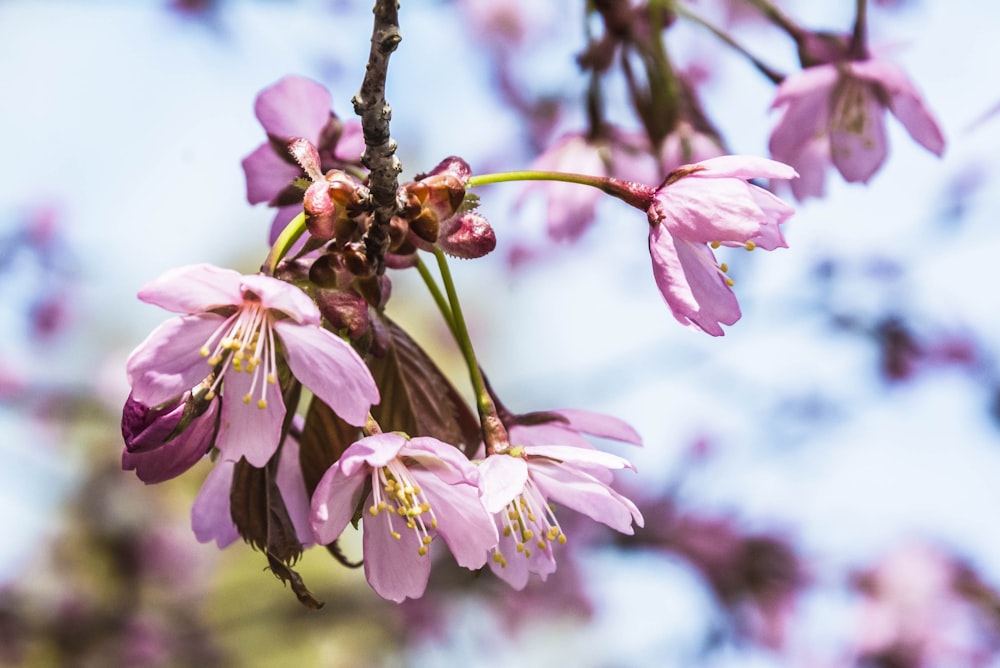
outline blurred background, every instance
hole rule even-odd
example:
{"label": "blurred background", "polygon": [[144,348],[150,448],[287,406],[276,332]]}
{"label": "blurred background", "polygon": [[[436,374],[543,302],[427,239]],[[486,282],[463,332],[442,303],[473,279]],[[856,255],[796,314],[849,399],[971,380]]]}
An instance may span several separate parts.
{"label": "blurred background", "polygon": [[[478,190],[499,242],[491,257],[454,266],[480,358],[505,403],[515,412],[580,407],[619,416],[643,434],[643,449],[600,444],[637,464],[618,484],[644,510],[646,528],[627,538],[561,512],[572,540],[551,580],[514,593],[487,573],[479,577],[438,564],[426,597],[399,606],[377,598],[362,577],[314,550],[304,556],[300,572],[326,607],[309,612],[265,569],[265,559],[240,542],[222,551],[196,542],[189,526],[190,504],[209,466],[150,488],[119,468],[127,354],[167,315],[135,299],[138,288],[170,267],[203,261],[254,272],[264,258],[272,210],[247,205],[240,161],[264,139],[252,110],[256,92],[287,74],[304,74],[330,87],[336,113],[348,119],[369,49],[371,0],[1,1],[0,6],[0,324],[0,665],[22,666],[545,666],[674,666],[932,667],[1000,666],[1000,539],[994,512],[1000,504],[1000,309],[992,269],[1000,249],[1000,129],[999,44],[989,37],[998,11],[973,0],[869,2],[871,45],[910,73],[949,140],[943,160],[921,149],[889,119],[890,159],[868,186],[848,185],[831,172],[825,198],[802,203],[785,229],[789,250],[726,255],[745,316],[720,339],[677,326],[651,280],[644,217],[615,200],[600,204],[596,223],[573,245],[545,240],[545,200],[511,183]],[[587,42],[583,1],[403,0],[400,17],[404,40],[390,63],[388,96],[406,179],[451,155],[463,156],[478,173],[521,169],[564,133],[586,130],[586,79],[575,62]],[[665,38],[676,67],[697,79],[702,103],[734,153],[766,155],[774,85],[701,26],[678,20]],[[798,69],[793,44],[742,0],[692,0],[686,3],[784,73]],[[400,272],[389,309],[464,387],[460,360],[418,279]],[[785,0],[779,6],[808,28],[847,32],[854,18],[853,3]],[[608,116],[634,130],[623,86],[607,88]]]}

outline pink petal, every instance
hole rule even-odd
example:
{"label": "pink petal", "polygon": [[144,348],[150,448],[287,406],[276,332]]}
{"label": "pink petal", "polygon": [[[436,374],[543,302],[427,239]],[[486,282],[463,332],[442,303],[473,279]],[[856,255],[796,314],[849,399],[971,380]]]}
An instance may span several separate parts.
{"label": "pink petal", "polygon": [[406,437],[398,433],[390,432],[362,438],[347,448],[339,461],[339,465],[346,475],[354,475],[361,471],[384,466],[398,457],[400,452],[407,442]]}
{"label": "pink petal", "polygon": [[221,306],[241,304],[242,300],[239,286],[243,276],[235,271],[206,264],[196,264],[176,268],[169,270],[143,287],[137,295],[140,300],[177,313],[188,314],[201,313]]}
{"label": "pink petal", "polygon": [[634,533],[632,526],[633,521],[639,526],[643,525],[642,515],[632,502],[597,480],[559,464],[546,462],[538,462],[531,467],[531,477],[545,496],[558,503],[579,512],[620,532],[630,535]]}
{"label": "pink petal", "polygon": [[547,545],[545,549],[539,549],[536,544],[532,547],[530,556],[517,552],[515,541],[510,537],[502,537],[504,527],[500,516],[496,516],[495,523],[501,536],[497,549],[507,561],[503,567],[491,557],[488,562],[493,573],[514,589],[519,591],[524,589],[528,582],[530,573],[537,573],[543,582],[557,567],[551,545]]}
{"label": "pink petal", "polygon": [[138,478],[147,484],[159,483],[174,478],[188,470],[202,459],[212,446],[219,401],[212,401],[204,414],[192,420],[186,430],[170,441],[164,442],[157,448],[141,452],[122,451],[122,470],[135,470]]}
{"label": "pink petal", "polygon": [[334,153],[337,159],[348,162],[355,162],[359,161],[365,149],[365,145],[362,127],[359,121],[353,120],[345,122],[342,133],[336,145]]}
{"label": "pink petal", "polygon": [[474,485],[478,485],[479,479],[479,471],[459,449],[432,437],[414,437],[405,443],[399,455],[411,458],[449,484],[464,482]]}
{"label": "pink petal", "polygon": [[568,419],[571,427],[578,431],[595,436],[611,439],[636,445],[642,445],[642,438],[631,425],[613,416],[579,409],[561,409],[554,412]]}
{"label": "pink petal", "polygon": [[498,534],[492,519],[480,499],[478,487],[464,483],[447,484],[432,473],[414,467],[410,472],[427,497],[437,521],[437,531],[446,543],[460,566],[471,569],[477,569],[485,565],[490,550],[497,544]]}
{"label": "pink petal", "polygon": [[280,157],[269,142],[263,142],[255,151],[244,158],[241,163],[245,174],[247,200],[251,204],[270,202],[290,184],[302,174],[301,169],[297,166],[288,162]]}
{"label": "pink petal", "polygon": [[321,84],[301,76],[287,76],[261,91],[255,102],[255,114],[267,133],[272,136],[281,138],[302,137],[318,144],[320,133],[330,119],[332,103],[330,92]]}
{"label": "pink petal", "polygon": [[825,192],[825,178],[827,167],[831,164],[829,152],[829,138],[825,135],[815,138],[804,146],[791,162],[801,176],[791,182],[791,189],[797,200],[802,201],[810,197],[822,197]]}
{"label": "pink petal", "polygon": [[654,277],[664,299],[677,320],[686,325],[693,325],[714,336],[721,336],[725,334],[719,324],[731,325],[739,319],[741,314],[735,295],[725,282],[720,271],[716,268],[714,257],[707,246],[673,239],[663,225],[657,225],[650,230],[649,245],[653,266]]}
{"label": "pink petal", "polygon": [[262,306],[270,310],[279,311],[288,316],[295,322],[301,325],[318,325],[320,321],[320,313],[314,302],[299,288],[289,283],[264,275],[255,274],[242,277],[240,285],[241,294],[251,292],[258,297]]}
{"label": "pink petal", "polygon": [[920,93],[903,70],[892,62],[878,60],[850,63],[851,72],[856,76],[881,85],[888,93],[891,100],[890,109],[914,140],[936,155],[942,156],[945,146],[945,139],[936,119],[927,107]]}
{"label": "pink petal", "polygon": [[299,458],[300,447],[298,441],[290,437],[286,437],[281,451],[276,478],[276,483],[296,532],[299,542],[306,546],[312,542],[312,534],[310,526],[310,519],[311,509]]}
{"label": "pink petal", "polygon": [[[421,545],[414,531],[406,529],[404,521],[393,513],[381,512],[376,516],[365,515],[363,536],[364,570],[369,584],[381,597],[398,603],[407,598],[419,598],[425,591],[429,576],[431,564],[430,555],[419,556],[418,550]],[[389,534],[393,529],[400,534],[399,540]]]}
{"label": "pink petal", "polygon": [[794,214],[794,208],[769,191],[748,183],[748,189],[752,198],[763,213],[763,222],[757,235],[750,238],[757,246],[765,250],[770,250],[787,247],[787,243],[783,236],[780,226]]}
{"label": "pink petal", "polygon": [[528,425],[514,424],[509,429],[509,436],[513,446],[542,445],[557,443],[576,446],[582,448],[594,447],[591,443],[578,432],[565,423],[554,421],[544,423]]}
{"label": "pink petal", "polygon": [[355,351],[339,337],[320,327],[294,325],[288,321],[279,321],[273,325],[285,345],[288,364],[294,376],[322,400],[339,416],[350,424],[359,426],[364,424],[371,406],[379,402],[379,392],[370,372]]}
{"label": "pink petal", "polygon": [[827,128],[833,87],[841,76],[833,65],[824,65],[807,69],[798,74],[790,76],[779,86],[772,108],[787,105],[781,114],[772,132],[769,143],[769,150],[776,159],[794,165],[798,164],[798,154],[802,152],[807,144],[819,136],[825,137]]}
{"label": "pink petal", "polygon": [[744,180],[756,178],[791,179],[797,176],[796,171],[788,165],[778,161],[751,155],[723,155],[696,163],[691,166],[703,168],[691,174],[690,178],[734,178]]}
{"label": "pink petal", "polygon": [[191,512],[192,529],[198,541],[204,543],[215,541],[219,549],[223,548],[235,541],[240,535],[231,517],[230,506],[230,492],[235,462],[223,460],[219,460],[207,476],[193,504]]}
{"label": "pink petal", "polygon": [[[245,395],[251,391],[252,374],[229,369],[225,375],[223,391],[223,403],[216,445],[226,459],[237,461],[244,456],[253,467],[263,468],[277,449],[285,416],[285,407],[277,384],[267,384],[262,377],[258,379],[258,387],[254,388],[249,404],[243,402]],[[257,406],[260,390],[260,381],[265,383],[267,407],[263,410]]]}
{"label": "pink petal", "polygon": [[360,501],[367,475],[346,475],[336,463],[325,472],[315,490],[311,502],[311,510],[309,518],[312,534],[317,544],[328,545],[338,538],[351,520]]}
{"label": "pink petal", "polygon": [[153,407],[175,398],[199,384],[207,377],[211,370],[205,358],[200,355],[200,348],[225,319],[212,313],[202,315],[174,317],[160,325],[131,354],[126,364],[126,372],[134,399],[145,405]]}
{"label": "pink petal", "polygon": [[735,178],[684,178],[658,190],[649,211],[649,218],[654,227],[666,227],[674,237],[694,242],[730,241],[742,243],[757,234],[764,214],[750,196],[745,181]]}
{"label": "pink petal", "polygon": [[580,448],[564,445],[544,445],[540,446],[525,446],[525,453],[531,457],[542,457],[570,464],[580,463],[600,466],[609,469],[622,469],[626,468],[634,470],[634,466],[627,460],[615,455],[590,448]]}
{"label": "pink petal", "polygon": [[528,473],[527,463],[523,458],[504,455],[493,455],[486,458],[479,466],[480,474],[480,485],[486,510],[491,513],[501,512],[508,503],[521,494],[527,481]]}
{"label": "pink petal", "polygon": [[888,152],[884,110],[870,84],[858,81],[849,81],[839,91],[840,99],[833,103],[839,111],[831,118],[830,141],[830,154],[832,162],[846,181],[866,183],[878,170],[884,162]]}

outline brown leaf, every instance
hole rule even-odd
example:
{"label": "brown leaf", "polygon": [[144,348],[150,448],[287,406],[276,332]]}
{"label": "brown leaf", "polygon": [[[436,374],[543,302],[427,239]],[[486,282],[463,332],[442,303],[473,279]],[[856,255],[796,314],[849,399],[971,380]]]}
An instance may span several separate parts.
{"label": "brown leaf", "polygon": [[361,430],[347,423],[336,415],[328,406],[317,397],[312,398],[300,439],[299,459],[306,487],[310,498],[324,473],[338,460],[345,449],[361,437]]}
{"label": "brown leaf", "polygon": [[470,455],[477,449],[482,437],[478,420],[465,401],[432,360],[404,330],[386,317],[373,311],[372,315],[384,333],[387,340],[387,353],[381,357],[370,357],[367,361],[381,393],[381,402],[372,408],[372,414],[384,431],[402,431],[411,436],[431,436],[457,447]]}
{"label": "brown leaf", "polygon": [[[294,563],[301,554],[302,548],[270,467],[259,469],[250,465],[244,457],[234,467],[233,481],[230,493],[230,510],[232,518],[241,536],[256,549],[285,563]],[[277,457],[271,462],[276,463]]]}

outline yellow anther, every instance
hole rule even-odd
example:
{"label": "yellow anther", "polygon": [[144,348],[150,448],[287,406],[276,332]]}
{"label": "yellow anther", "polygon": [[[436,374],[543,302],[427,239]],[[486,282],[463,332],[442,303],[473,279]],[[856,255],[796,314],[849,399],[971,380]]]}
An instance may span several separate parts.
{"label": "yellow anther", "polygon": [[729,267],[728,267],[727,263],[721,263],[719,267],[721,272],[725,273],[728,272]]}
{"label": "yellow anther", "polygon": [[249,393],[243,397],[243,403],[248,404],[250,403],[251,399],[251,397]]}
{"label": "yellow anther", "polygon": [[436,518],[433,518],[431,522],[431,527],[435,529],[437,529],[438,525],[437,520]]}
{"label": "yellow anther", "polygon": [[509,526],[504,528],[503,533],[504,537],[510,537],[511,535],[511,529]]}
{"label": "yellow anther", "polygon": [[267,400],[262,398],[257,401],[257,407],[262,410],[267,408]]}
{"label": "yellow anther", "polygon": [[396,511],[398,515],[402,516],[406,514],[406,509],[401,506],[396,508]]}
{"label": "yellow anther", "polygon": [[747,251],[751,251],[755,249],[757,247],[756,246],[755,242],[751,241],[747,241],[744,245],[744,247]]}
{"label": "yellow anther", "polygon": [[426,502],[421,503],[420,508],[421,512],[429,512],[430,510],[430,506],[429,502],[424,501]]}
{"label": "yellow anther", "polygon": [[522,537],[524,541],[531,541],[534,537],[534,533],[531,529],[527,529],[522,532]]}
{"label": "yellow anther", "polygon": [[560,530],[556,527],[552,527],[547,531],[547,536],[549,540],[555,540],[560,534]]}
{"label": "yellow anther", "polygon": [[565,545],[567,542],[567,538],[564,534],[560,534],[558,538],[558,542],[562,545]]}
{"label": "yellow anther", "polygon": [[531,553],[530,549],[526,549],[528,548],[524,549],[524,554],[526,558],[530,558],[531,557]]}
{"label": "yellow anther", "polygon": [[216,395],[214,391],[210,390],[205,394],[205,400],[210,401],[214,399]]}
{"label": "yellow anther", "polygon": [[725,281],[727,285],[727,286],[732,287],[735,285],[735,281],[731,278],[727,276],[726,275]]}
{"label": "yellow anther", "polygon": [[268,373],[266,379],[269,384],[275,384],[276,382],[276,378],[274,374],[272,373]]}
{"label": "yellow anther", "polygon": [[518,542],[516,545],[516,550],[519,554],[520,553],[524,552],[525,548],[523,543]]}
{"label": "yellow anther", "polygon": [[208,364],[212,366],[216,366],[217,365],[222,361],[222,357],[220,356],[213,356],[207,360]]}
{"label": "yellow anther", "polygon": [[712,241],[710,244],[711,248],[716,249],[718,249],[721,245],[719,241]]}
{"label": "yellow anther", "polygon": [[406,522],[406,527],[409,529],[413,529],[415,528],[415,524],[413,520],[409,518]]}
{"label": "yellow anther", "polygon": [[432,540],[431,536],[427,535],[425,535],[422,539],[422,543],[425,545],[429,545],[432,541]]}
{"label": "yellow anther", "polygon": [[493,554],[493,560],[494,562],[499,564],[503,564],[504,560],[503,556],[498,552],[497,552]]}
{"label": "yellow anther", "polygon": [[418,555],[421,556],[426,556],[428,553],[428,549],[427,547],[422,545],[418,549]]}
{"label": "yellow anther", "polygon": [[401,535],[397,532],[395,531],[391,531],[390,534],[393,538],[398,540],[401,539]]}
{"label": "yellow anther", "polygon": [[210,351],[207,346],[202,346],[199,351],[200,355],[203,357],[207,357],[210,355]]}
{"label": "yellow anther", "polygon": [[543,540],[539,540],[537,543],[538,548],[544,550],[546,546],[546,544]]}
{"label": "yellow anther", "polygon": [[375,505],[374,504],[368,508],[369,512],[372,516],[377,516],[379,512],[379,508]]}

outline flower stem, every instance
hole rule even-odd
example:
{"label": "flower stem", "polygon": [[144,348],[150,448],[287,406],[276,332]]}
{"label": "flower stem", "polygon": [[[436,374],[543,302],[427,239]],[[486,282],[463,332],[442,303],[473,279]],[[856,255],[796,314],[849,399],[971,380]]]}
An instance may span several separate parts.
{"label": "flower stem", "polygon": [[750,61],[754,66],[758,70],[774,84],[780,84],[785,76],[764,63],[744,47],[738,43],[727,33],[707,21],[679,3],[676,3],[674,9],[681,16],[707,29],[719,39]]}
{"label": "flower stem", "polygon": [[268,255],[262,267],[263,272],[268,275],[273,275],[277,265],[306,230],[305,216],[304,212],[301,212],[288,223],[277,238]]}
{"label": "flower stem", "polygon": [[850,45],[851,57],[860,60],[868,58],[867,45],[867,0],[856,0],[856,15]]}
{"label": "flower stem", "polygon": [[486,454],[490,455],[508,448],[510,444],[506,429],[500,420],[495,404],[486,387],[472,344],[445,254],[435,246],[434,253],[448,299],[451,316],[452,332],[466,362],[474,391],[484,439]]}
{"label": "flower stem", "polygon": [[746,0],[751,4],[755,6],[771,23],[777,26],[789,34],[800,48],[807,35],[807,31],[797,24],[777,7],[767,0]]}
{"label": "flower stem", "polygon": [[631,205],[644,211],[650,206],[655,189],[647,185],[605,177],[573,173],[527,170],[474,175],[467,180],[467,186],[472,187],[490,184],[517,181],[552,181],[572,183],[594,187]]}
{"label": "flower stem", "polygon": [[431,274],[429,268],[418,255],[416,267],[427,288],[431,294],[443,318],[448,326],[456,341],[458,341],[459,337],[450,305]]}

